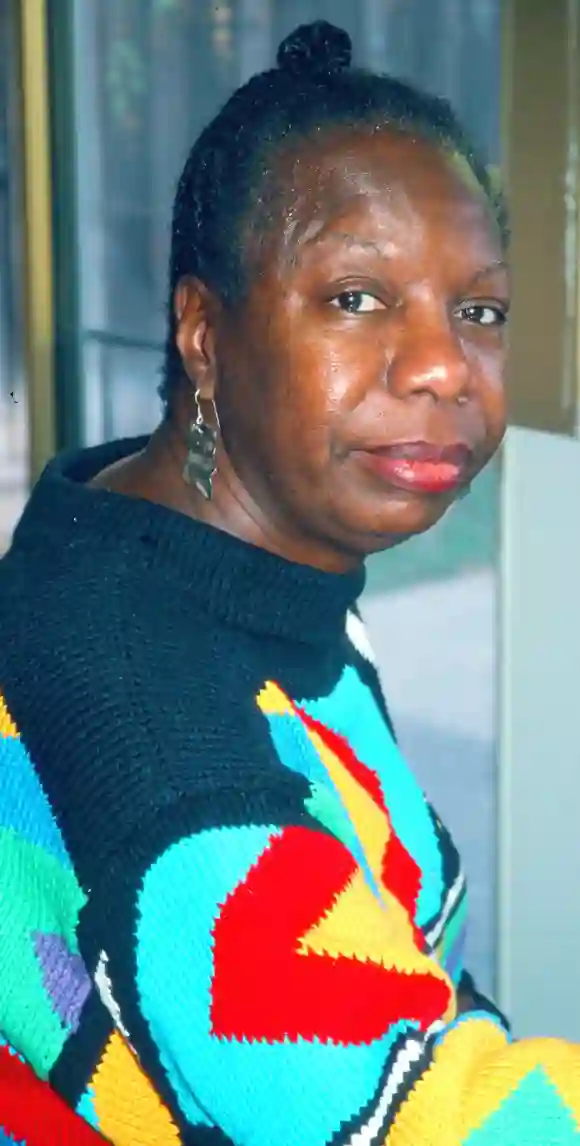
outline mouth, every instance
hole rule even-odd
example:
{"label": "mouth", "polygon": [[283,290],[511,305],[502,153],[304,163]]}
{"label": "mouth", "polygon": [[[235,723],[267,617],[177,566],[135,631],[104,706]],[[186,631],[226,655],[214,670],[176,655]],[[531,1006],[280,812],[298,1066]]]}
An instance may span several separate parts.
{"label": "mouth", "polygon": [[461,487],[467,480],[473,457],[472,451],[464,442],[441,446],[421,441],[393,443],[387,447],[375,447],[356,450],[357,455],[363,464],[385,482],[404,491],[432,495],[451,493]]}

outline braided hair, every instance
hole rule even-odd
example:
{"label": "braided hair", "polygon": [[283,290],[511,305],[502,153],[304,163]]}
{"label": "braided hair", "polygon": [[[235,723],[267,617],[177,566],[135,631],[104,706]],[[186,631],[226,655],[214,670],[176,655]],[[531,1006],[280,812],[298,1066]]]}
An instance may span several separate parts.
{"label": "braided hair", "polygon": [[169,274],[168,324],[161,394],[166,406],[184,374],[175,339],[174,294],[179,281],[186,276],[195,276],[215,292],[226,306],[239,301],[248,285],[247,236],[259,217],[260,225],[268,225],[264,207],[277,162],[285,148],[339,126],[389,128],[420,137],[459,156],[490,202],[504,239],[507,235],[505,204],[486,168],[467,139],[449,103],[388,76],[351,67],[352,45],[349,34],[323,20],[299,27],[279,45],[276,67],[254,76],[234,93],[194,143],[179,181],[174,203]]}

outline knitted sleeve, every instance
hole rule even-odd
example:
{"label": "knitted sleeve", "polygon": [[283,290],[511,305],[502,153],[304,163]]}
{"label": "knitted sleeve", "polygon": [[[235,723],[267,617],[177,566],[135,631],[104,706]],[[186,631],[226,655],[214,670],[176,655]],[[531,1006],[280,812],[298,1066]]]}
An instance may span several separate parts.
{"label": "knitted sleeve", "polygon": [[[300,816],[280,791],[200,793],[193,804],[173,807],[163,823],[145,825],[112,868],[85,918],[82,945],[98,954],[96,980],[115,1021],[125,1055],[135,1054],[177,1121],[241,1146],[319,1146],[325,1143],[400,1146],[474,1146],[577,1141],[580,1125],[580,1050],[559,1042],[532,1041],[513,1044],[499,1021],[482,1012],[456,1019],[453,992],[446,974],[422,953],[420,939],[393,901],[381,901],[348,846],[304,811]],[[405,880],[403,859],[392,854],[400,882]],[[98,1069],[90,1087],[98,1106],[100,1078]]]}

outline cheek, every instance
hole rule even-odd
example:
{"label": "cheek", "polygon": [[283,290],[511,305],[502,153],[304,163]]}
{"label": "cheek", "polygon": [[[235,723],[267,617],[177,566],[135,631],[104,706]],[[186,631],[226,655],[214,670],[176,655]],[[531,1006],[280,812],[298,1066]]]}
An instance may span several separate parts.
{"label": "cheek", "polygon": [[506,352],[504,344],[491,348],[476,348],[472,361],[476,375],[480,403],[490,444],[495,447],[501,439],[505,430],[506,418],[505,372],[506,366]]}
{"label": "cheek", "polygon": [[307,421],[322,420],[329,423],[355,409],[364,399],[368,391],[385,370],[384,354],[377,338],[362,337],[354,330],[340,331],[329,326],[325,329],[320,322],[315,330],[309,330],[307,323],[300,329],[293,330],[288,342],[287,352],[289,387],[295,395],[303,416]]}
{"label": "cheek", "polygon": [[252,340],[241,341],[228,363],[228,434],[227,447],[239,466],[258,464],[269,473],[303,471],[312,479],[327,454],[334,409],[338,400],[334,389],[337,376],[331,356],[293,330],[288,332],[271,322],[263,325],[258,337],[254,328]]}
{"label": "cheek", "polygon": [[269,356],[267,396],[263,432],[268,434],[267,450],[270,471],[285,474],[285,480],[308,496],[316,490],[319,494],[328,483],[333,459],[339,451],[344,421],[364,396],[365,385],[361,383],[361,355],[341,344],[335,334],[293,327],[286,340],[279,342],[276,356]]}
{"label": "cheek", "polygon": [[273,433],[272,446],[277,457],[283,460],[289,470],[300,469],[312,479],[325,463],[331,450],[332,430],[341,402],[342,378],[340,365],[326,347],[310,340],[293,336],[277,360],[275,378],[271,393],[270,414]]}

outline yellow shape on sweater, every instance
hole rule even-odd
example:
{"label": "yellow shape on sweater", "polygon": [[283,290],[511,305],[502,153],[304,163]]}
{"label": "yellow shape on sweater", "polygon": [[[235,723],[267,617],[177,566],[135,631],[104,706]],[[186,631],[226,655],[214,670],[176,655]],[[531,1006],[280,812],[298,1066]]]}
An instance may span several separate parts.
{"label": "yellow shape on sweater", "polygon": [[333,957],[344,956],[367,960],[389,967],[398,966],[409,971],[416,970],[418,954],[406,911],[394,898],[387,909],[377,900],[362,872],[359,868],[325,915],[304,934],[301,943],[302,950],[318,954],[328,954]]}
{"label": "yellow shape on sweater", "polygon": [[389,1146],[458,1146],[470,1138],[510,1097],[531,1072],[541,1067],[580,1127],[580,1048],[557,1040],[535,1039],[512,1044],[498,1026],[487,1019],[470,1018],[449,1031],[436,1050],[432,1065],[417,1083],[396,1117],[386,1140]]}
{"label": "yellow shape on sweater", "polygon": [[93,1105],[98,1121],[98,1128],[102,1135],[116,1146],[179,1146],[181,1139],[173,1120],[128,1045],[119,1033],[115,1032],[111,1037],[91,1084],[94,1096]]}
{"label": "yellow shape on sweater", "polygon": [[268,681],[260,691],[257,697],[257,703],[262,712],[266,715],[295,715],[295,710],[292,703],[283,691],[274,682]]}
{"label": "yellow shape on sweater", "polygon": [[4,698],[0,691],[0,737],[11,739],[19,739],[20,735],[16,725],[12,719]]}
{"label": "yellow shape on sweater", "polygon": [[[300,946],[302,953],[327,954],[335,958],[340,956],[353,957],[361,961],[370,961],[403,974],[424,974],[439,979],[450,986],[450,982],[446,974],[433,960],[418,949],[406,910],[391,894],[387,904],[382,905],[373,893],[362,871],[358,869],[325,916],[303,935]],[[455,1017],[456,1010],[454,992],[450,989],[451,1001],[444,1021],[449,1021]]]}

